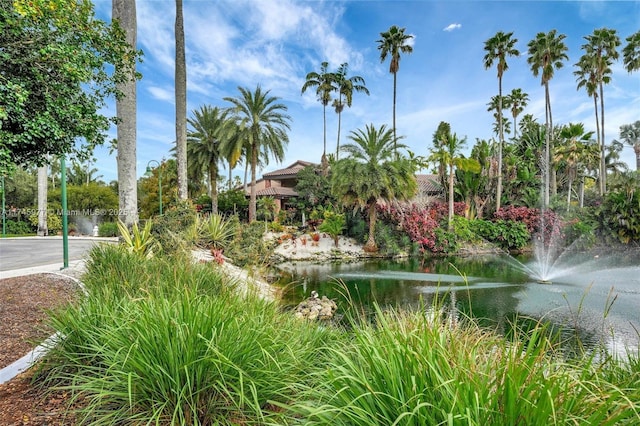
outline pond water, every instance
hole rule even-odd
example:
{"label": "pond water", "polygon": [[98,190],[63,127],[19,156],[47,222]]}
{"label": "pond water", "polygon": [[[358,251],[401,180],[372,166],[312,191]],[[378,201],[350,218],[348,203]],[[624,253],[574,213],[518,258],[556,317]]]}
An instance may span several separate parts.
{"label": "pond water", "polygon": [[532,258],[497,255],[434,258],[426,260],[381,260],[350,263],[327,263],[289,262],[278,265],[279,280],[275,284],[283,288],[284,302],[289,306],[295,306],[313,290],[337,301],[339,307],[347,306],[346,293],[358,307],[367,308],[375,302],[383,306],[407,307],[430,306],[436,300],[444,307],[454,306],[458,315],[468,315],[475,318],[483,325],[493,327],[502,332],[508,332],[513,321],[523,326],[541,320],[560,333],[562,338],[588,347],[602,346],[612,353],[622,354],[628,351],[636,352],[639,346],[640,320],[640,250],[628,250],[623,252],[605,254],[581,254],[555,266],[553,283],[540,283],[531,272]]}

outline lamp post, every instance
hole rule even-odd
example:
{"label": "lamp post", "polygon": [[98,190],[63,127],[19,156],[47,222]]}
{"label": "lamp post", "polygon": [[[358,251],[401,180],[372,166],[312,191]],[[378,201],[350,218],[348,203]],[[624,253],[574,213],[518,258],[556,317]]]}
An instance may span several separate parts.
{"label": "lamp post", "polygon": [[162,176],[161,163],[155,160],[150,160],[147,165],[146,170],[144,176],[151,177],[153,174],[151,167],[150,167],[152,163],[156,163],[158,171],[159,201],[159,212],[162,217],[163,212],[162,189]]}
{"label": "lamp post", "polygon": [[0,185],[1,183],[2,195],[2,238],[6,238],[6,208],[5,199],[6,201],[5,192],[5,177],[3,174],[1,177]]}

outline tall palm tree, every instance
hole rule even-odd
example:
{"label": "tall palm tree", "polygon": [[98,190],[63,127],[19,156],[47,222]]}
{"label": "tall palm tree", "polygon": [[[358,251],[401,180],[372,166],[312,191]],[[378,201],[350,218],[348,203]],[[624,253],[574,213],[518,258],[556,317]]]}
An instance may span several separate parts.
{"label": "tall palm tree", "polygon": [[399,70],[399,64],[402,53],[409,54],[413,52],[413,48],[410,41],[414,37],[405,33],[406,28],[400,28],[394,25],[385,32],[380,33],[382,38],[377,41],[380,52],[380,59],[383,63],[389,55],[390,61],[389,72],[393,74],[393,134],[394,142],[397,143],[396,126],[396,103],[397,81],[397,74]]}
{"label": "tall palm tree", "polygon": [[585,52],[584,57],[593,65],[593,69],[595,73],[595,81],[598,87],[600,106],[600,131],[601,165],[600,194],[605,195],[606,191],[605,138],[604,88],[604,84],[610,83],[611,65],[620,57],[617,48],[621,42],[614,29],[603,28],[594,30],[593,34],[583,38],[588,42],[581,47]]}
{"label": "tall palm tree", "polygon": [[640,70],[640,30],[626,38],[627,44],[623,49],[623,60],[625,69],[630,73],[634,71]]}
{"label": "tall palm tree", "polygon": [[249,211],[249,222],[256,221],[256,169],[261,153],[266,156],[272,156],[279,162],[284,158],[284,149],[289,140],[287,132],[290,128],[290,116],[286,114],[287,106],[279,102],[280,98],[269,95],[270,91],[263,91],[259,84],[253,92],[246,88],[239,87],[240,96],[236,98],[230,97],[224,97],[225,101],[232,103],[234,112],[238,116],[241,129],[241,136],[246,142],[251,171],[251,181]]}
{"label": "tall palm tree", "polygon": [[497,34],[485,42],[484,50],[487,52],[482,60],[486,69],[490,69],[496,61],[499,92],[498,96],[497,121],[499,130],[498,153],[498,176],[496,192],[496,212],[500,209],[501,205],[502,185],[502,155],[504,140],[502,113],[503,107],[502,84],[503,73],[508,69],[508,64],[506,60],[507,56],[519,56],[520,52],[514,47],[518,40],[513,37],[513,32],[507,33],[500,31],[496,33]]}
{"label": "tall palm tree", "polygon": [[404,156],[398,156],[397,149],[405,149],[405,146],[396,142],[392,132],[383,125],[378,128],[371,124],[364,129],[358,129],[350,133],[349,139],[353,142],[342,146],[340,150],[348,156],[339,160],[332,166],[332,193],[346,205],[367,209],[369,222],[369,232],[368,239],[364,247],[365,251],[372,252],[378,251],[375,239],[375,229],[377,214],[376,208],[378,201],[406,200],[414,196],[417,190],[417,183],[415,177],[415,163]]}
{"label": "tall palm tree", "polygon": [[632,124],[628,124],[620,126],[620,137],[624,143],[632,147],[635,153],[636,157],[636,171],[640,171],[640,119]]}
{"label": "tall palm tree", "polygon": [[320,73],[313,71],[308,73],[305,78],[305,82],[302,87],[301,93],[303,93],[310,88],[315,88],[317,97],[323,106],[323,153],[321,161],[323,169],[323,173],[326,175],[328,164],[326,156],[326,107],[331,100],[331,94],[336,90],[335,81],[335,73],[329,72],[328,69],[328,62],[321,62]]}
{"label": "tall palm tree", "polygon": [[[119,206],[120,218],[128,227],[138,222],[136,155],[136,114],[137,98],[135,69],[132,69],[128,79],[117,85],[123,96],[116,98],[116,114],[118,119],[117,130],[117,159]],[[112,19],[119,22],[120,26],[124,31],[127,43],[134,49],[136,48],[137,31],[136,8],[136,0],[112,0]]]}
{"label": "tall palm tree", "polygon": [[518,88],[513,90],[505,97],[505,101],[508,103],[510,112],[511,112],[513,119],[514,138],[517,138],[517,117],[523,112],[524,108],[528,105],[529,97],[527,93],[522,91],[522,89]]}
{"label": "tall palm tree", "polygon": [[[549,88],[549,83],[554,75],[554,71],[563,67],[563,61],[568,59],[567,53],[568,48],[564,42],[566,35],[560,34],[554,29],[546,33],[541,32],[537,34],[535,39],[531,40],[528,44],[528,52],[529,56],[527,60],[535,77],[541,74],[541,83],[545,89],[545,124],[546,128],[545,141],[545,151],[543,164],[544,178],[544,187],[543,208],[546,209],[549,205],[549,198],[552,175],[550,160],[553,126]],[[553,179],[553,186],[555,186],[555,173]]]}
{"label": "tall palm tree", "polygon": [[217,185],[219,170],[218,164],[224,159],[223,145],[234,136],[232,124],[227,115],[227,110],[222,110],[217,107],[206,105],[192,112],[192,118],[188,118],[187,122],[191,127],[187,133],[187,153],[189,168],[193,168],[201,174],[206,170],[209,195],[211,199],[213,214],[217,213],[218,204],[217,200],[218,196]]}
{"label": "tall palm tree", "polygon": [[[599,116],[598,103],[598,88],[596,68],[595,62],[593,57],[585,54],[580,59],[575,65],[577,69],[574,73],[577,83],[577,89],[584,87],[588,95],[593,98],[594,106],[596,129],[596,143],[601,151],[601,137]],[[602,161],[599,159],[599,187],[601,195],[603,186],[602,183],[603,175]],[[602,153],[598,156],[602,159]]]}
{"label": "tall palm tree", "polygon": [[561,144],[555,148],[554,155],[554,161],[559,162],[564,162],[566,166],[568,187],[567,194],[567,211],[569,210],[571,201],[572,185],[578,174],[578,170],[582,163],[582,157],[587,148],[592,140],[593,132],[586,132],[582,123],[571,123],[562,127],[559,134]]}
{"label": "tall palm tree", "polygon": [[350,108],[352,104],[353,94],[354,91],[369,95],[369,91],[366,86],[365,80],[360,76],[354,76],[347,78],[348,67],[348,63],[344,62],[338,69],[334,75],[336,87],[338,94],[338,98],[333,101],[333,105],[338,116],[338,129],[337,136],[336,159],[339,157],[341,129],[341,114],[345,105]]}
{"label": "tall palm tree", "polygon": [[182,0],[175,0],[176,6],[175,31],[175,110],[176,114],[175,118],[176,128],[176,152],[178,183],[178,198],[185,201],[188,197],[187,158],[187,107],[186,69],[185,48],[184,25]]}

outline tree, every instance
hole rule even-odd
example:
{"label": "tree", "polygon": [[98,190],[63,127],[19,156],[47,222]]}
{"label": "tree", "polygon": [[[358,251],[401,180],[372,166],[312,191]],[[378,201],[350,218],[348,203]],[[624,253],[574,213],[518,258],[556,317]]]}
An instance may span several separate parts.
{"label": "tree", "polygon": [[176,0],[175,37],[175,78],[176,144],[176,152],[178,183],[178,197],[182,200],[186,200],[188,196],[187,163],[187,104],[186,69],[185,48],[184,25],[182,0]]}
{"label": "tree", "polygon": [[335,83],[339,98],[334,100],[333,105],[338,116],[337,146],[336,149],[336,160],[339,156],[341,127],[341,114],[345,105],[350,108],[352,104],[353,92],[360,92],[369,95],[369,90],[366,88],[365,81],[362,77],[358,76],[346,77],[348,69],[348,63],[343,63],[334,75]]}
{"label": "tree", "polygon": [[449,129],[438,134],[438,145],[432,148],[432,158],[436,158],[448,168],[448,186],[449,190],[448,203],[448,221],[449,227],[451,230],[454,211],[454,184],[455,168],[457,167],[463,170],[480,173],[481,169],[479,162],[474,159],[467,159],[460,153],[466,144],[466,138],[459,139],[455,133],[451,133],[450,127],[447,123],[441,122],[438,129]]}
{"label": "tree", "polygon": [[623,49],[623,60],[625,69],[630,73],[636,71],[640,70],[640,30],[626,38],[627,44]]}
{"label": "tree", "polygon": [[632,147],[636,156],[636,171],[640,171],[640,119],[632,124],[628,124],[620,126],[620,137],[624,143]]}
{"label": "tree", "polygon": [[232,103],[241,127],[241,137],[246,141],[249,152],[248,159],[251,169],[251,181],[249,211],[249,221],[253,222],[256,218],[256,169],[261,151],[266,156],[273,155],[278,162],[284,158],[284,148],[289,142],[287,131],[290,127],[290,116],[286,114],[287,108],[284,104],[279,103],[279,98],[269,95],[270,91],[263,91],[259,84],[253,94],[248,88],[238,87],[241,94],[238,98],[225,97],[224,100]]}
{"label": "tree", "polygon": [[342,146],[341,151],[349,156],[337,161],[332,168],[332,192],[344,205],[367,210],[369,221],[369,235],[363,250],[370,252],[378,251],[375,241],[375,228],[377,213],[376,206],[379,201],[407,200],[416,194],[417,186],[415,175],[415,162],[398,155],[397,149],[405,149],[404,145],[397,143],[392,132],[383,125],[377,128],[371,123],[364,130],[358,129],[350,133],[349,138],[354,142]]}
{"label": "tree", "polygon": [[605,134],[604,90],[604,84],[610,83],[611,66],[614,61],[618,59],[619,55],[617,48],[621,43],[619,38],[616,33],[616,30],[602,28],[594,30],[593,34],[584,37],[588,42],[581,47],[585,52],[583,58],[587,61],[592,64],[595,75],[595,82],[598,86],[600,105],[600,145],[601,149],[600,190],[601,196],[606,193]]}
{"label": "tree", "polygon": [[[106,99],[119,92],[116,83],[124,81],[134,69],[137,53],[127,42],[119,25],[109,25],[95,18],[92,1],[86,0],[54,2],[47,0],[3,0],[0,9],[0,42],[2,59],[0,63],[0,168],[13,164],[33,163],[39,165],[45,164],[50,156],[54,158],[74,150],[77,140],[82,139],[85,143],[77,149],[78,153],[89,152],[92,145],[105,143],[110,123],[116,121],[102,114]],[[111,66],[115,66],[115,72],[110,72]]]}
{"label": "tree", "polygon": [[326,174],[328,166],[326,155],[326,107],[329,103],[331,99],[331,93],[336,90],[335,83],[335,74],[328,71],[328,62],[321,62],[320,73],[313,71],[308,73],[305,78],[305,82],[300,92],[303,93],[309,88],[316,88],[316,96],[323,106],[323,154],[321,159],[323,171]]}
{"label": "tree", "polygon": [[582,123],[571,123],[562,127],[559,133],[561,144],[555,148],[554,155],[556,163],[562,161],[566,164],[568,185],[567,192],[567,211],[569,210],[571,201],[572,187],[573,182],[577,176],[579,168],[584,164],[582,159],[591,143],[593,132],[586,132]]}
{"label": "tree", "polygon": [[187,134],[187,154],[189,166],[193,168],[200,176],[206,170],[208,185],[208,194],[211,198],[212,213],[217,214],[217,185],[219,170],[218,165],[224,157],[223,146],[227,140],[234,136],[233,131],[233,122],[227,117],[227,111],[206,105],[197,110],[192,111],[193,117],[187,120],[192,129]]}
{"label": "tree", "polygon": [[487,52],[482,60],[486,69],[490,69],[496,61],[499,92],[498,97],[497,116],[497,120],[499,132],[498,151],[498,168],[496,198],[496,212],[500,209],[501,205],[502,185],[502,155],[504,139],[502,113],[503,107],[502,84],[503,73],[508,69],[508,64],[506,60],[507,56],[519,56],[520,52],[514,47],[518,40],[513,37],[513,32],[507,33],[500,31],[496,33],[497,34],[485,42],[484,50]]}
{"label": "tree", "polygon": [[[123,95],[116,98],[117,130],[117,160],[119,203],[120,220],[129,226],[138,221],[136,157],[137,128],[137,100],[136,77],[135,69],[127,68],[122,72],[127,72],[126,77],[119,83],[118,88]],[[135,49],[137,36],[136,0],[112,0],[112,19],[118,23],[123,29],[127,42],[131,49]]]}
{"label": "tree", "polygon": [[509,106],[509,109],[512,115],[513,119],[514,139],[517,138],[517,118],[519,114],[523,112],[524,108],[528,105],[529,97],[527,93],[522,91],[522,89],[518,88],[516,89],[512,89],[511,93],[505,97],[505,100]]}
{"label": "tree", "polygon": [[529,56],[527,60],[535,77],[541,74],[541,83],[545,89],[545,124],[546,128],[545,141],[545,151],[543,164],[544,182],[544,187],[543,208],[546,209],[549,205],[550,186],[555,186],[555,176],[551,176],[552,172],[550,163],[551,145],[553,138],[553,126],[549,88],[549,82],[553,78],[555,70],[563,67],[563,60],[569,60],[566,53],[568,49],[563,40],[567,37],[563,34],[558,34],[555,29],[545,33],[541,32],[537,34],[535,39],[531,40],[528,44],[528,52]]}
{"label": "tree", "polygon": [[377,41],[380,52],[380,59],[383,63],[389,55],[390,61],[389,72],[393,74],[393,133],[394,143],[397,143],[396,126],[396,103],[397,81],[397,74],[399,70],[399,64],[402,53],[409,54],[413,52],[413,48],[411,42],[414,36],[405,34],[405,28],[400,28],[394,25],[385,32],[380,33],[382,38]]}

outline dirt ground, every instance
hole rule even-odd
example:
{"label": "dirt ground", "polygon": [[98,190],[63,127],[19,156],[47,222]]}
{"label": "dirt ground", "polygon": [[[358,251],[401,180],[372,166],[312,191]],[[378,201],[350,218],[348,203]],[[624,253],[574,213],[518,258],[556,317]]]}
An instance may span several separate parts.
{"label": "dirt ground", "polygon": [[[40,342],[50,336],[54,331],[46,327],[47,311],[59,308],[74,301],[81,294],[77,283],[70,278],[57,274],[36,274],[0,280],[0,368],[3,368],[27,354]],[[75,419],[67,414],[68,397],[62,392],[47,395],[31,383],[31,372],[27,371],[0,386],[0,425],[75,425]]]}

